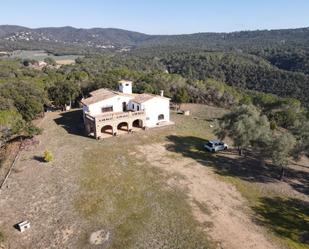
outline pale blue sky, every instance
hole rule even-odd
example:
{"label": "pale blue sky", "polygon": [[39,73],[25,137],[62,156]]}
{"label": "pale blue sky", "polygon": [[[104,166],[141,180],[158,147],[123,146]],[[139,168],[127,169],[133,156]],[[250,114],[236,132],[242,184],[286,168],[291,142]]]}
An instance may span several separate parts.
{"label": "pale blue sky", "polygon": [[0,24],[12,24],[33,27],[62,26],[71,26],[83,28],[96,27],[112,27],[125,29],[142,32],[150,34],[171,34],[205,32],[225,32],[243,30],[270,29],[309,27],[309,0],[196,0],[86,0],[0,0]]}

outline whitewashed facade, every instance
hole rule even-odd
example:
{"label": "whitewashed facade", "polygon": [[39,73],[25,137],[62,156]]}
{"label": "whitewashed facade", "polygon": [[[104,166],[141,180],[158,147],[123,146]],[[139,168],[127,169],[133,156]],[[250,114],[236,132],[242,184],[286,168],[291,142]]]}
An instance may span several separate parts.
{"label": "whitewashed facade", "polygon": [[163,96],[163,90],[160,95],[146,94],[136,94],[132,93],[132,81],[119,81],[119,91],[114,91],[107,89],[99,89],[90,93],[91,96],[82,100],[84,121],[87,134],[92,135],[98,139],[104,137],[101,135],[106,134],[117,135],[118,131],[126,130],[130,132],[136,128],[149,128],[171,124],[170,119],[170,99]]}

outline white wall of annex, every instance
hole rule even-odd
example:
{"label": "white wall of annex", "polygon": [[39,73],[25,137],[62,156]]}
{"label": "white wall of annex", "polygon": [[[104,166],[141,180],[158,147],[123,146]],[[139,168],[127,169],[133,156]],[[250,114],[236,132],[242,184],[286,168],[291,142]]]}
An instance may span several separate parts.
{"label": "white wall of annex", "polygon": [[[157,97],[147,101],[142,104],[142,109],[145,109],[146,115],[146,126],[148,127],[152,127],[156,126],[158,122],[166,121],[169,122],[170,120],[170,101],[171,100]],[[158,116],[161,114],[165,115],[163,120],[158,120]]]}

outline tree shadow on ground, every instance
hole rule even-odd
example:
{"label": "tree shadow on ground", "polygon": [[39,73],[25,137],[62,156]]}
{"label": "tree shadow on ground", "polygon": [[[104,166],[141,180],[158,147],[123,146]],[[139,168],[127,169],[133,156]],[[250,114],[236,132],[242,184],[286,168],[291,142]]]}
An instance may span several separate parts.
{"label": "tree shadow on ground", "polygon": [[286,181],[290,184],[291,188],[292,187],[299,192],[303,193],[304,194],[309,195],[309,173],[305,171],[298,170],[290,168],[287,171]]}
{"label": "tree shadow on ground", "polygon": [[84,130],[82,110],[72,110],[74,111],[64,112],[59,115],[62,116],[54,120],[56,124],[62,127],[70,134],[72,134],[87,137]]}
{"label": "tree shadow on ground", "polygon": [[[265,183],[278,181],[280,174],[280,168],[271,164],[262,164],[254,154],[247,153],[247,156],[239,156],[235,151],[231,151],[216,153],[211,153],[206,151],[203,146],[206,140],[198,137],[188,136],[179,136],[171,135],[166,138],[170,142],[165,148],[170,151],[182,154],[183,156],[192,158],[203,165],[214,168],[215,172],[220,175],[238,177],[241,179],[252,182],[260,182]],[[309,177],[308,173],[294,169],[287,169],[286,177],[291,186],[295,188],[298,191],[304,193],[308,192],[308,177]],[[299,181],[299,186],[296,186],[295,180]]]}
{"label": "tree shadow on ground", "polygon": [[260,205],[253,208],[257,215],[255,218],[256,222],[271,228],[276,234],[282,237],[287,238],[297,243],[301,243],[309,245],[309,203],[301,200],[292,198],[288,199],[277,197],[273,198],[265,197],[260,199]]}
{"label": "tree shadow on ground", "polygon": [[269,169],[269,165],[262,166],[260,162],[256,159],[250,156],[243,157],[239,157],[236,152],[231,151],[216,153],[212,153],[205,150],[203,146],[206,141],[200,138],[191,136],[178,136],[172,135],[167,137],[168,141],[172,142],[166,146],[167,150],[179,153],[181,153],[183,156],[192,158],[203,165],[214,168],[215,172],[218,174],[226,176],[235,176],[248,181],[263,182],[270,182],[275,181],[280,172],[276,167]]}

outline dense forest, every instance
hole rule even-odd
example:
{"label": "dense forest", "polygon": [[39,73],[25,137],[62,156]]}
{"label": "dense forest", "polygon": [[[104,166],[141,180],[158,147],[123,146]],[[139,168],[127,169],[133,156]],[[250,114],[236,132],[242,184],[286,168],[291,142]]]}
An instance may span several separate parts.
{"label": "dense forest", "polygon": [[[100,31],[106,42],[119,38],[125,45],[129,39],[132,46],[130,51],[96,50],[85,46],[81,43],[67,44],[62,47],[50,41],[41,42],[37,40],[28,43],[20,40],[12,41],[4,39],[2,44],[9,44],[10,49],[16,49],[15,46],[31,44],[47,45],[51,51],[55,48],[54,53],[62,49],[63,53],[81,48],[78,52],[84,55],[77,59],[75,64],[56,67],[55,61],[47,60],[48,65],[39,70],[31,66],[36,64],[35,60],[6,58],[0,59],[0,106],[1,143],[20,135],[30,135],[41,132],[30,122],[44,111],[44,107],[52,105],[57,108],[62,108],[68,104],[78,105],[80,99],[87,96],[90,91],[103,87],[116,89],[118,80],[123,79],[130,79],[134,81],[134,92],[144,92],[157,93],[161,90],[175,102],[180,103],[185,102],[202,103],[229,108],[243,104],[254,105],[269,118],[273,125],[293,130],[298,125],[304,122],[308,117],[309,96],[308,53],[308,29],[270,31],[238,32],[227,34],[209,33],[179,36],[149,36],[138,33],[123,32],[119,30],[88,30],[86,33],[67,27],[69,34],[62,34],[56,39],[72,39],[77,33],[80,40],[87,39]],[[44,29],[38,34],[52,37],[57,30]],[[9,25],[5,30],[0,28],[0,39],[11,34]],[[20,27],[16,27],[15,32],[26,32]]]}
{"label": "dense forest", "polygon": [[176,73],[189,78],[201,80],[204,80],[208,78],[213,78],[219,81],[227,83],[229,85],[241,88],[254,90],[276,94],[283,97],[292,97],[300,99],[304,104],[308,105],[309,101],[309,78],[306,74],[298,72],[293,72],[279,69],[260,57],[246,54],[242,54],[217,52],[205,52],[175,53],[167,56],[162,60],[170,73]]}
{"label": "dense forest", "polygon": [[151,59],[134,55],[104,54],[106,55],[87,56],[76,60],[76,64],[63,66],[58,69],[52,66],[53,62],[41,70],[34,69],[29,66],[29,62],[25,63],[25,60],[11,59],[0,60],[1,69],[0,74],[0,99],[2,104],[0,114],[1,128],[1,140],[5,141],[19,134],[32,134],[38,131],[31,124],[31,120],[42,113],[44,107],[52,104],[56,107],[60,108],[69,103],[77,104],[80,99],[87,96],[90,91],[103,87],[116,89],[118,80],[124,78],[134,80],[134,92],[142,92],[158,93],[161,89],[165,91],[165,95],[169,97],[175,102],[185,102],[204,103],[228,108],[241,104],[253,104],[257,106],[279,125],[283,127],[292,127],[296,121],[302,120],[307,114],[306,109],[302,107],[301,102],[292,98],[282,98],[275,95],[242,89],[246,86],[232,87],[225,83],[226,79],[220,76],[220,71],[214,66],[210,74],[202,78],[194,74],[192,69],[191,75],[186,72],[172,71],[172,67],[168,65],[169,58],[163,59],[155,58]]}

